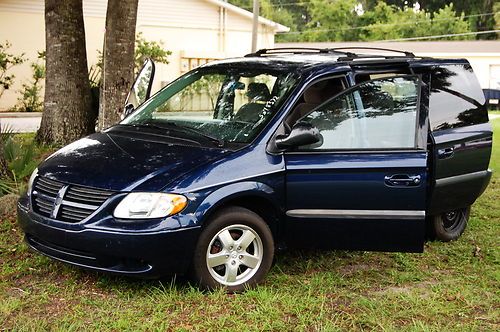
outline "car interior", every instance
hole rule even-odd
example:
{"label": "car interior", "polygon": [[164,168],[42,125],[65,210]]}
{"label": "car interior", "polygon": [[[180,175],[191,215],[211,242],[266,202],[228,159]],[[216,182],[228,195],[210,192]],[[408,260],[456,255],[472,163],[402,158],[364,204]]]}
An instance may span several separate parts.
{"label": "car interior", "polygon": [[249,102],[241,106],[234,116],[233,119],[237,121],[252,122],[256,122],[258,119],[267,101],[269,101],[271,97],[271,94],[268,87],[265,83],[252,82],[248,84],[246,96],[249,100]]}
{"label": "car interior", "polygon": [[336,77],[334,78],[328,78],[315,83],[306,89],[302,95],[288,118],[283,122],[289,131],[297,121],[305,116],[318,106],[340,93],[347,87],[347,85],[344,79],[340,77]]}

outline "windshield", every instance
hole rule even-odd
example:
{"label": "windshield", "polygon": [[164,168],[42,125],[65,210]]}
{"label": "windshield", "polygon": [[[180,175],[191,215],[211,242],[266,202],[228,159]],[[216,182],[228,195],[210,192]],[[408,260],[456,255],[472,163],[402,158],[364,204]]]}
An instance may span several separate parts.
{"label": "windshield", "polygon": [[249,143],[258,134],[279,108],[297,81],[296,77],[293,73],[266,70],[234,68],[200,68],[185,75],[166,87],[142,105],[132,114],[121,122],[122,125],[146,126],[150,127],[181,130],[203,137],[222,142]]}

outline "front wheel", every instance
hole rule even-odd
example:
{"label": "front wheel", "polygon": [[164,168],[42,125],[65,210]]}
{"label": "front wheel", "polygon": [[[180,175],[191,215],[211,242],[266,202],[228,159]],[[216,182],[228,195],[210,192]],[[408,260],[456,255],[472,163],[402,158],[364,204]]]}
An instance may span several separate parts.
{"label": "front wheel", "polygon": [[269,227],[259,215],[247,209],[239,207],[231,207],[219,212],[210,220],[208,225],[201,234],[196,247],[193,262],[193,272],[197,282],[203,287],[210,289],[224,287],[230,292],[239,292],[255,285],[262,280],[271,267],[274,253],[274,241]]}
{"label": "front wheel", "polygon": [[432,217],[432,226],[436,239],[441,241],[446,242],[458,239],[464,231],[466,227],[469,218],[470,212],[470,207],[449,211],[440,215]]}

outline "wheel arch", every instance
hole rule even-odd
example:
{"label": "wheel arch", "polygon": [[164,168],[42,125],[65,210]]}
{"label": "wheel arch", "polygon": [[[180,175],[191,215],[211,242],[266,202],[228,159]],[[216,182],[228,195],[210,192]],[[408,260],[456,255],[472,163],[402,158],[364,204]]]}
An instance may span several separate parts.
{"label": "wheel arch", "polygon": [[199,206],[195,213],[200,225],[204,228],[214,214],[229,206],[237,206],[245,208],[257,214],[267,223],[270,228],[274,238],[277,240],[279,236],[281,227],[281,221],[283,217],[283,207],[277,199],[277,194],[273,188],[266,184],[260,182],[247,181],[232,184],[218,189],[207,196]]}

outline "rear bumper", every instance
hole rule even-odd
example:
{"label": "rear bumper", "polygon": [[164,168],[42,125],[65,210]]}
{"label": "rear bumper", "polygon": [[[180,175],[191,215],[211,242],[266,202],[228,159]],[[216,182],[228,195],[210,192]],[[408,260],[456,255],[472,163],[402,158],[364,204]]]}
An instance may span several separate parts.
{"label": "rear bumper", "polygon": [[77,231],[55,227],[36,220],[28,209],[19,202],[18,207],[18,221],[25,234],[26,241],[30,248],[51,258],[83,268],[123,275],[134,276],[144,278],[157,278],[164,275],[184,274],[189,266],[200,231],[200,227],[189,227],[172,230],[149,232],[126,232],[101,230],[86,228]]}

